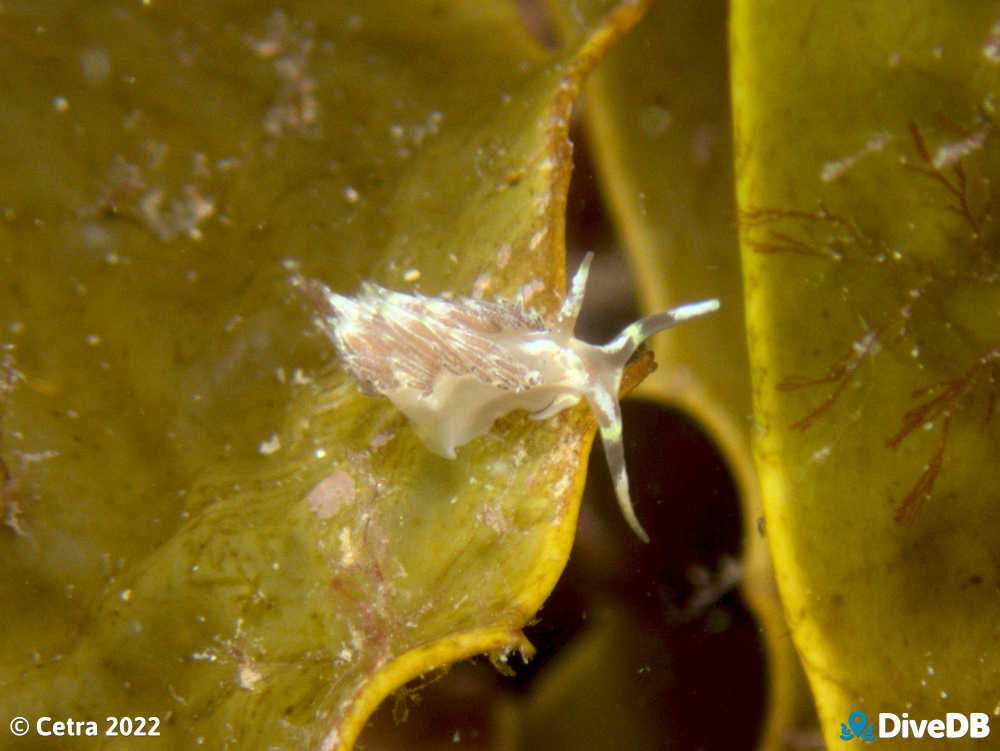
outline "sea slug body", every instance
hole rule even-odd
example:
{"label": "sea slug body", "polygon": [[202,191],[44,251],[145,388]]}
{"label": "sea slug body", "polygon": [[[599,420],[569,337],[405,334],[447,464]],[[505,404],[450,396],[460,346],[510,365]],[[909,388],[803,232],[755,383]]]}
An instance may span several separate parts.
{"label": "sea slug body", "polygon": [[318,304],[320,327],[331,337],[346,367],[366,394],[387,397],[408,418],[416,434],[431,451],[453,460],[456,448],[489,431],[495,419],[513,410],[526,409],[534,419],[545,419],[586,399],[595,414],[621,511],[639,538],[648,541],[631,505],[622,440],[621,414],[617,397],[625,365],[641,343],[655,332],[719,309],[719,300],[712,299],[684,305],[634,321],[609,343],[601,346],[584,343],[573,336],[593,255],[587,254],[572,280],[571,287],[553,323],[548,322],[520,301],[434,298],[397,292],[366,281],[355,298],[334,293],[319,282],[297,279],[294,283]]}

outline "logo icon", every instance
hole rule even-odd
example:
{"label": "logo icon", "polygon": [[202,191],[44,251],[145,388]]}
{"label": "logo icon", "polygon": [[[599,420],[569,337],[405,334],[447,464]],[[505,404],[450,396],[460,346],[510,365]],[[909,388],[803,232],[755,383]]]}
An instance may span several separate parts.
{"label": "logo icon", "polygon": [[874,741],[874,723],[868,723],[866,715],[862,712],[858,711],[854,711],[849,715],[847,724],[842,723],[841,739],[846,741],[855,738],[860,738],[866,741]]}

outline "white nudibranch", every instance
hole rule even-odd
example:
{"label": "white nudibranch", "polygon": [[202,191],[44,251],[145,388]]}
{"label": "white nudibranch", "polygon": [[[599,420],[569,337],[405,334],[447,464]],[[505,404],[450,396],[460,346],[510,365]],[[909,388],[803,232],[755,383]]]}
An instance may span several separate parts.
{"label": "white nudibranch", "polygon": [[641,343],[651,335],[676,324],[718,310],[720,301],[712,299],[684,305],[634,321],[609,343],[598,347],[573,337],[593,254],[587,254],[572,280],[571,288],[552,324],[518,300],[443,299],[392,291],[370,282],[363,283],[359,294],[352,298],[335,293],[317,281],[293,280],[319,306],[318,324],[331,338],[346,366],[366,394],[387,397],[409,420],[415,432],[430,451],[454,460],[456,448],[489,431],[497,418],[515,409],[526,409],[534,419],[546,419],[586,398],[596,417],[621,511],[632,529],[643,541],[649,541],[631,505],[624,455],[618,393],[625,365]]}

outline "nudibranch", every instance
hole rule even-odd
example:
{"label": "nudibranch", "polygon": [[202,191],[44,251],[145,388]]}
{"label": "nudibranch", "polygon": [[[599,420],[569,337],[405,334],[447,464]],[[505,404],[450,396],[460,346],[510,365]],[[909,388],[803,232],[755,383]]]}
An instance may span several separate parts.
{"label": "nudibranch", "polygon": [[570,291],[551,324],[519,300],[448,299],[393,291],[366,281],[355,298],[336,294],[319,282],[294,280],[319,306],[318,326],[330,336],[345,365],[366,394],[386,397],[408,418],[417,436],[432,452],[454,460],[456,448],[489,431],[497,418],[515,409],[526,409],[534,419],[546,419],[586,399],[596,417],[620,508],[628,524],[644,542],[649,539],[635,515],[630,498],[622,438],[622,426],[618,395],[624,367],[641,343],[656,332],[719,309],[719,300],[713,299],[687,304],[637,320],[606,345],[591,345],[573,337],[593,254],[588,252],[572,280]]}

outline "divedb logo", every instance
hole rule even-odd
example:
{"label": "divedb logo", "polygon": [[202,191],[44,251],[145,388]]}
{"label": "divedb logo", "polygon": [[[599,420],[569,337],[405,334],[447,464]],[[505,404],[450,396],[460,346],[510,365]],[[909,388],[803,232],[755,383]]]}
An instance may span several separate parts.
{"label": "divedb logo", "polygon": [[868,741],[874,740],[874,723],[869,724],[865,713],[859,711],[855,711],[850,713],[847,724],[841,723],[842,730],[841,735],[841,740],[851,740],[856,737]]}
{"label": "divedb logo", "polygon": [[980,740],[990,735],[989,714],[976,712],[966,714],[954,712],[947,713],[944,719],[910,719],[908,712],[897,715],[893,713],[879,713],[877,723],[877,734],[874,722],[869,723],[865,713],[858,711],[850,712],[847,723],[841,723],[841,739],[846,741],[858,738],[865,741],[893,738],[935,739],[967,737]]}

